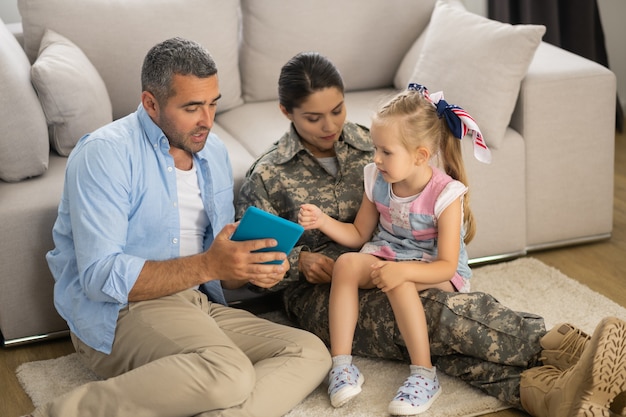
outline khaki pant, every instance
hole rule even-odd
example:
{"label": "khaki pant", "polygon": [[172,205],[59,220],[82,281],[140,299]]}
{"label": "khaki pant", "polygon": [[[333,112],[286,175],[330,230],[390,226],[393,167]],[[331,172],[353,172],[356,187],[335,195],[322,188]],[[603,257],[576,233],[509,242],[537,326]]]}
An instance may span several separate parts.
{"label": "khaki pant", "polygon": [[204,294],[193,289],[155,300],[132,303],[120,313],[112,352],[109,356],[90,348],[72,334],[72,340],[78,354],[87,366],[106,379],[86,384],[36,410],[33,416],[72,417],[132,417],[199,416],[203,417],[224,416],[253,416],[266,417],[283,415],[300,402],[324,380],[330,368],[330,358],[327,348],[317,337],[307,332],[261,319],[245,311],[209,302]]}

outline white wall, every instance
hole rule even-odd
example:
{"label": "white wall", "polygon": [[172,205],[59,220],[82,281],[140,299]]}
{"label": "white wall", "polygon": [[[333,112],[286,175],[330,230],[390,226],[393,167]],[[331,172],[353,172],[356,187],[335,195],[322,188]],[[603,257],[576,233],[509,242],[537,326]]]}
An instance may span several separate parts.
{"label": "white wall", "polygon": [[[599,7],[605,35],[605,39],[610,67],[617,77],[617,83],[618,93],[622,102],[622,106],[626,111],[626,55],[623,44],[626,37],[626,1],[622,0],[598,0]],[[17,6],[17,0],[0,0],[0,18],[5,23],[15,23],[21,20]],[[487,12],[486,0],[462,0],[468,9],[478,14],[485,16]]]}
{"label": "white wall", "polygon": [[0,0],[0,19],[5,23],[15,23],[21,21],[21,17],[18,10],[17,5],[17,0]]}

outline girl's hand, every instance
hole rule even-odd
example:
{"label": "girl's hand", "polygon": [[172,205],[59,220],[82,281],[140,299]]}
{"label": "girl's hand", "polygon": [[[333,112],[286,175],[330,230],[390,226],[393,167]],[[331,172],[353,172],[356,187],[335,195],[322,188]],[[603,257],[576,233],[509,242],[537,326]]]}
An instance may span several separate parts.
{"label": "girl's hand", "polygon": [[404,282],[403,275],[400,270],[398,262],[386,261],[380,261],[375,262],[371,265],[372,271],[370,275],[372,283],[383,292],[388,292]]}
{"label": "girl's hand", "polygon": [[322,211],[316,206],[312,204],[302,204],[299,211],[298,216],[298,223],[306,229],[304,230],[317,229],[322,227],[325,223],[326,217]]}

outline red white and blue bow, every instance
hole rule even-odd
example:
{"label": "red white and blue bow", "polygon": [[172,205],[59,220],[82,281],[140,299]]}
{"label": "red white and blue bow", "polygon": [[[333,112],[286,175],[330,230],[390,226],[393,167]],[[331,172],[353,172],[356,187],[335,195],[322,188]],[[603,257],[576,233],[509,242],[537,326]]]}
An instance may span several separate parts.
{"label": "red white and blue bow", "polygon": [[416,83],[412,83],[408,85],[408,90],[418,91],[430,102],[435,106],[439,117],[444,117],[453,135],[461,140],[468,132],[472,132],[474,156],[478,161],[485,163],[491,163],[491,153],[485,142],[478,126],[474,119],[463,109],[459,106],[447,103],[444,99],[443,92],[437,92],[430,94],[425,86]]}

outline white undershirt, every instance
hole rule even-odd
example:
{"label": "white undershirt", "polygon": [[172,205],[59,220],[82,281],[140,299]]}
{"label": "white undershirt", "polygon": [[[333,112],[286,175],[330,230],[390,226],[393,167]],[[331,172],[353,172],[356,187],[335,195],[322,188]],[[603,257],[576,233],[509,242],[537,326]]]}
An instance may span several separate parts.
{"label": "white undershirt", "polygon": [[194,165],[190,170],[186,171],[176,169],[176,174],[180,223],[180,256],[186,256],[196,254],[203,251],[204,234],[209,224],[209,220],[204,208],[200,193],[197,175],[196,168]]}

